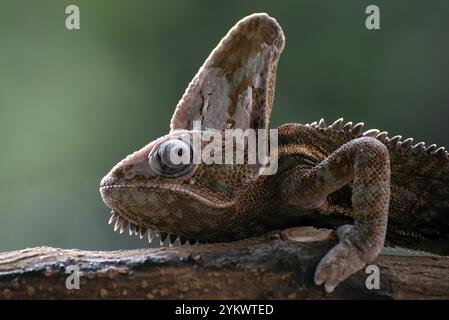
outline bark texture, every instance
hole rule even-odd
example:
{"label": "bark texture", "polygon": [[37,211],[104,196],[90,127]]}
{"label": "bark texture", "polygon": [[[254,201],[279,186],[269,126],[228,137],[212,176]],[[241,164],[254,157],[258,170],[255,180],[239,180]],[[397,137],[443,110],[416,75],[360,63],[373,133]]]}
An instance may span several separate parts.
{"label": "bark texture", "polygon": [[[0,253],[0,299],[424,299],[449,299],[449,257],[425,256],[404,256],[382,255],[373,262],[380,268],[380,289],[367,290],[365,282],[368,275],[362,270],[339,285],[333,293],[327,295],[322,287],[314,286],[313,277],[315,268],[320,259],[336,242],[332,233],[324,231],[318,233],[303,229],[299,232],[289,230],[262,237],[229,243],[209,244],[181,247],[116,251],[91,251],[71,250],[43,247]],[[66,267],[76,265],[80,270],[80,289],[66,289]]]}

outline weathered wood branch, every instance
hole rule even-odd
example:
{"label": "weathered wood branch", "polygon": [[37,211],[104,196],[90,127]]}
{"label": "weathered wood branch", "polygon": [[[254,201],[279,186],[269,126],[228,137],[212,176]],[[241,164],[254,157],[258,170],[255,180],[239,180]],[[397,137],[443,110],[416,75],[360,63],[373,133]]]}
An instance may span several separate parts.
{"label": "weathered wood branch", "polygon": [[[315,286],[312,281],[315,268],[319,260],[335,243],[334,237],[323,236],[324,240],[318,239],[315,234],[312,239],[283,232],[263,237],[230,243],[211,244],[181,247],[119,251],[92,251],[70,250],[43,247],[0,253],[0,299],[114,299],[118,298],[147,299],[332,299],[365,298],[382,299],[449,298],[449,257],[401,256],[381,256],[373,263],[379,266],[381,273],[379,290],[368,290],[365,285],[367,275],[363,270],[350,277],[331,294],[326,294],[322,287]],[[80,290],[67,290],[65,268],[70,265],[77,265],[81,271]]]}

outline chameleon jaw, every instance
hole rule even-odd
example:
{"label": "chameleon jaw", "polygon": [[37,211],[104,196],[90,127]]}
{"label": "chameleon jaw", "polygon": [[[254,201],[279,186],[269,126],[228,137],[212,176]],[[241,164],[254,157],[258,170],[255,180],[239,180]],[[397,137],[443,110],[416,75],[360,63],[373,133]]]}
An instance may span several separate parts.
{"label": "chameleon jaw", "polygon": [[144,227],[133,223],[127,220],[120,215],[116,210],[112,210],[111,213],[112,214],[107,224],[114,224],[114,231],[119,232],[121,235],[128,227],[129,236],[135,235],[140,237],[140,239],[144,239],[146,237],[149,243],[151,243],[159,237],[161,247],[166,243],[171,247],[172,247],[178,239],[181,245],[194,245],[198,243],[198,240],[192,239],[188,239],[184,237],[178,236]]}
{"label": "chameleon jaw", "polygon": [[[193,236],[183,236],[154,227],[150,227],[146,224],[144,225],[122,210],[127,207],[126,203],[132,203],[133,194],[138,198],[138,193],[143,194],[144,199],[150,201],[151,194],[146,191],[148,189],[158,190],[164,192],[172,192],[192,197],[195,203],[202,203],[205,207],[217,208],[220,212],[234,204],[230,201],[224,201],[220,199],[208,199],[205,196],[176,184],[158,184],[154,183],[132,184],[114,184],[102,183],[100,187],[100,193],[106,205],[112,209],[112,214],[109,220],[109,224],[114,224],[114,231],[118,231],[121,235],[128,227],[129,235],[137,235],[142,239],[146,238],[150,243],[157,238],[159,239],[161,246],[165,244],[172,246],[178,240],[181,245],[189,244],[193,245],[199,242],[203,243],[207,241],[197,239]],[[215,214],[209,210],[208,214],[212,217]],[[153,203],[153,208],[157,211],[157,207]],[[122,198],[126,193],[128,197]]]}
{"label": "chameleon jaw", "polygon": [[230,208],[234,203],[234,201],[224,201],[220,199],[215,199],[211,200],[210,197],[205,196],[198,192],[193,191],[178,184],[160,183],[147,183],[143,184],[122,184],[104,185],[100,185],[100,192],[102,196],[105,203],[108,204],[108,197],[105,192],[109,189],[114,188],[122,189],[127,188],[132,189],[145,188],[159,190],[161,189],[187,195],[192,197],[196,200],[205,205],[212,208],[223,209]]}

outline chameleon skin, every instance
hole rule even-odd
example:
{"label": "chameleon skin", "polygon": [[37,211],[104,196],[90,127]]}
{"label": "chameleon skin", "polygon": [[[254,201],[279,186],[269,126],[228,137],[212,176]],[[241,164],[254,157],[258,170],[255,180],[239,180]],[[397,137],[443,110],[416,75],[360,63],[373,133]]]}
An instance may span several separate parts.
{"label": "chameleon skin", "polygon": [[328,127],[323,120],[309,124],[285,124],[278,128],[279,170],[273,175],[262,175],[258,164],[191,164],[179,168],[163,165],[165,148],[178,144],[198,133],[192,124],[197,120],[201,121],[202,128],[229,129],[268,129],[273,100],[277,61],[284,47],[284,36],[281,28],[274,19],[265,14],[254,14],[243,19],[234,26],[208,58],[188,87],[174,113],[169,134],[150,143],[118,163],[101,181],[100,190],[103,200],[114,211],[110,222],[115,222],[115,229],[121,232],[128,226],[130,234],[147,234],[150,242],[157,233],[163,242],[168,237],[171,244],[179,237],[181,243],[231,241],[259,235],[272,230],[303,225],[335,228],[340,242],[322,258],[315,272],[315,282],[330,292],[341,282],[377,257],[384,245],[398,246],[441,254],[449,254],[449,163],[447,151],[434,145],[427,147],[422,143],[412,145],[412,139],[401,140],[400,136],[389,138],[387,133],[374,129],[363,131],[363,123],[354,124],[339,119]]}

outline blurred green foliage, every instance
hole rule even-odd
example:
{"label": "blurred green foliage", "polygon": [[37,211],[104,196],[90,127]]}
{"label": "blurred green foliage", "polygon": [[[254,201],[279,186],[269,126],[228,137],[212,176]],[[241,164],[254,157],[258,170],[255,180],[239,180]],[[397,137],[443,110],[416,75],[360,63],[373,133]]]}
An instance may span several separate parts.
{"label": "blurred green foliage", "polygon": [[[449,78],[449,2],[445,0],[428,2],[403,0],[352,1],[314,0],[290,1],[225,1],[189,0],[148,1],[138,0],[120,1],[0,0],[0,251],[43,245],[89,249],[116,249],[148,246],[144,241],[115,233],[106,223],[109,211],[102,202],[98,190],[99,180],[117,162],[133,151],[167,132],[171,115],[186,86],[209,53],[231,26],[242,17],[255,12],[267,12],[280,22],[286,35],[286,48],[280,62],[272,126],[287,122],[310,122],[323,117],[331,122],[341,116],[348,120],[365,122],[368,126],[424,141],[449,146],[448,124],[449,108],[448,82]],[[365,27],[365,7],[370,4],[379,5],[381,13],[381,31],[367,31]],[[81,12],[81,30],[69,32],[65,27],[65,7],[77,3]]]}

